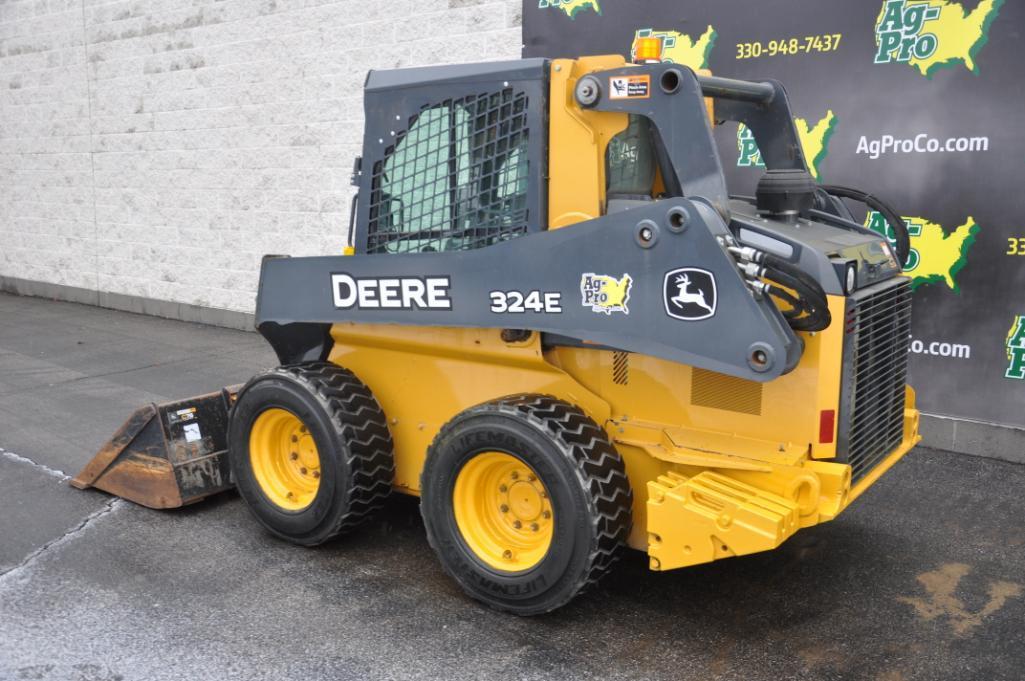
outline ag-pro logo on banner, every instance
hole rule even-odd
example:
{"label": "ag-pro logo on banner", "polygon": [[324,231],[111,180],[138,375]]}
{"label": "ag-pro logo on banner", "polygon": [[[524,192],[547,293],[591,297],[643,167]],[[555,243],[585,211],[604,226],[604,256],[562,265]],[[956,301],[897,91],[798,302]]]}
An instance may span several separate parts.
{"label": "ag-pro logo on banner", "polygon": [[630,52],[631,60],[635,57],[638,38],[656,37],[661,40],[662,52],[662,61],[688,66],[695,70],[708,68],[708,59],[717,37],[715,29],[709,24],[704,32],[696,38],[692,39],[690,35],[673,30],[662,30],[651,28],[636,29]]}
{"label": "ag-pro logo on banner", "polygon": [[913,67],[929,79],[937,69],[963,64],[969,71],[978,72],[974,58],[987,41],[990,25],[998,14],[1004,0],[981,0],[970,13],[959,3],[952,0],[884,0],[875,27],[877,49],[874,58],[875,64],[902,63]]}
{"label": "ag-pro logo on banner", "polygon": [[593,11],[600,15],[601,9],[598,0],[539,0],[538,5],[539,9],[557,8],[566,14],[570,19],[574,19],[576,15],[588,11]]}
{"label": "ag-pro logo on banner", "polygon": [[[912,278],[911,284],[912,290],[922,285],[942,282],[955,292],[960,292],[957,276],[967,263],[968,254],[980,229],[972,217],[968,216],[963,224],[948,233],[942,225],[917,216],[902,216],[908,230],[911,249],[908,261],[903,267],[903,272]],[[892,228],[881,214],[870,210],[866,215],[865,226],[888,239],[891,245],[896,245],[896,238]]]}
{"label": "ag-pro logo on banner", "polygon": [[[836,126],[837,118],[832,110],[827,110],[826,115],[812,126],[805,118],[795,117],[794,123],[809,170],[815,179],[819,179],[819,166],[828,153],[828,145]],[[738,167],[764,167],[758,146],[752,132],[747,126],[740,124],[738,128]]]}
{"label": "ag-pro logo on banner", "polygon": [[1025,380],[1025,315],[1018,315],[1014,319],[1008,333],[1006,342],[1009,364],[1005,373],[1006,378]]}

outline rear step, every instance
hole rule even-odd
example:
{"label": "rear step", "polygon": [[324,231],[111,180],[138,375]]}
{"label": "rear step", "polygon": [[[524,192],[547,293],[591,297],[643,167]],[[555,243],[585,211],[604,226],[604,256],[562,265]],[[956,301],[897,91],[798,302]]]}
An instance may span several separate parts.
{"label": "rear step", "polygon": [[173,402],[146,405],[136,411],[70,483],[80,489],[94,487],[150,508],[164,509],[181,507],[232,487],[227,448],[228,413],[242,385],[228,386],[220,391]]}

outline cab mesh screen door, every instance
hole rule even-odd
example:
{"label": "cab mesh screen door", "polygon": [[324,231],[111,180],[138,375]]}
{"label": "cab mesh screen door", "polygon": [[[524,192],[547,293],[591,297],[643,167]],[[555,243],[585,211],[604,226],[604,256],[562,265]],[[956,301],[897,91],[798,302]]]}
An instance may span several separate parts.
{"label": "cab mesh screen door", "polygon": [[475,249],[517,236],[528,231],[528,154],[527,95],[507,87],[497,92],[475,94],[429,106],[409,118],[406,130],[396,134],[396,142],[374,166],[372,172],[367,251],[371,253],[407,253]]}

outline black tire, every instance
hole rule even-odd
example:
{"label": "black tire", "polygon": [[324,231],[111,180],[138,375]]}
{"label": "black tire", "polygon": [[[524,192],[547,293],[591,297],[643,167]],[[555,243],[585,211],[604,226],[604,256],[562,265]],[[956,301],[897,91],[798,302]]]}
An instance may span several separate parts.
{"label": "black tire", "polygon": [[[394,475],[393,443],[383,411],[369,389],[351,372],[334,364],[319,362],[279,367],[256,376],[243,387],[232,410],[228,430],[229,456],[233,477],[240,494],[257,520],[273,534],[297,544],[307,546],[318,545],[356,526],[381,507],[391,491]],[[320,459],[320,483],[312,502],[298,512],[284,509],[266,497],[255,477],[250,458],[250,434],[254,422],[261,413],[272,408],[285,409],[298,417],[308,429],[316,444]]]}
{"label": "black tire", "polygon": [[[602,428],[577,407],[549,396],[521,395],[504,398],[465,410],[443,427],[429,449],[421,480],[421,509],[429,541],[445,570],[471,596],[496,609],[522,615],[546,613],[564,605],[609,570],[625,542],[631,526],[632,494],[622,459]],[[468,546],[457,525],[453,504],[454,483],[463,466],[476,455],[490,450],[513,455],[533,469],[548,491],[553,510],[554,526],[551,543],[544,557],[534,566],[519,572],[500,571],[488,565]]]}

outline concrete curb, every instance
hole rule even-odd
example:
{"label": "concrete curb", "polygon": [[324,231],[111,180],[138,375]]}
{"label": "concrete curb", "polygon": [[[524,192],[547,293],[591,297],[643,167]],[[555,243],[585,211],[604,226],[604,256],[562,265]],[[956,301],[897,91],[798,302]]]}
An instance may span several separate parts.
{"label": "concrete curb", "polygon": [[922,413],[920,428],[923,435],[922,445],[937,449],[1001,460],[1019,464],[1025,464],[1025,428],[960,418]]}
{"label": "concrete curb", "polygon": [[145,315],[247,331],[255,331],[255,318],[253,314],[141,297],[93,290],[77,287],[28,280],[0,275],[0,291],[18,295],[84,304]]}
{"label": "concrete curb", "polygon": [[[63,285],[32,281],[0,275],[0,291],[27,296],[79,303],[176,320],[249,331],[254,331],[254,314],[98,291]],[[923,438],[922,445],[936,449],[1025,464],[1025,428],[932,414],[923,413],[921,424]]]}

